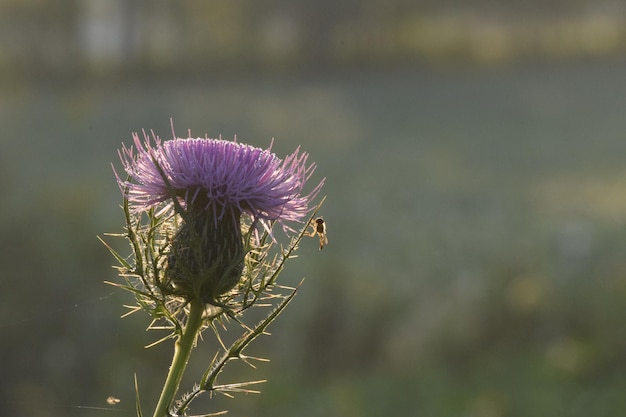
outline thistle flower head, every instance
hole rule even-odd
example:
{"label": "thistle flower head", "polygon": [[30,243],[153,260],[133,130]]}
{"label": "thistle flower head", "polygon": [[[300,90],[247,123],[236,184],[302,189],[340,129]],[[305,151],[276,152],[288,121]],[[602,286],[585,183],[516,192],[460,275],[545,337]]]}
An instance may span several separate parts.
{"label": "thistle flower head", "polygon": [[143,143],[138,134],[133,135],[135,147],[123,147],[119,153],[127,179],[116,178],[132,212],[140,213],[162,204],[181,208],[183,221],[171,243],[167,270],[170,279],[181,294],[188,297],[199,296],[205,301],[209,301],[231,289],[237,282],[243,269],[243,247],[241,229],[241,216],[250,216],[254,225],[261,223],[269,232],[272,222],[276,221],[289,230],[288,222],[300,221],[311,211],[310,204],[321,188],[323,180],[307,194],[303,194],[303,188],[315,169],[315,164],[307,165],[308,154],[296,151],[282,160],[269,150],[262,149],[232,141],[204,138],[177,138],[163,142],[154,134],[150,137],[144,132]]}
{"label": "thistle flower head", "polygon": [[221,220],[225,214],[233,210],[239,213],[246,213],[259,220],[300,221],[309,211],[309,204],[321,187],[321,182],[309,195],[301,195],[303,187],[315,168],[314,164],[306,165],[308,154],[297,151],[282,160],[270,151],[227,140],[202,138],[178,138],[163,142],[153,133],[154,144],[151,144],[150,137],[144,133],[144,143],[135,132],[133,136],[137,156],[132,148],[123,147],[120,156],[125,170],[131,181],[117,179],[135,211],[143,211],[169,200],[175,194],[183,206],[212,211],[216,220]]}

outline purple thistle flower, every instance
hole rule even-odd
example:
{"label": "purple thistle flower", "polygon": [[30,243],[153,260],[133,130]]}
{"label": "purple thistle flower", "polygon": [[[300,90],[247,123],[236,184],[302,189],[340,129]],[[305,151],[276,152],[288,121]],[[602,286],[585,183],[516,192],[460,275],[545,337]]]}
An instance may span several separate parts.
{"label": "purple thistle flower", "polygon": [[154,147],[150,143],[150,137],[144,133],[145,143],[141,143],[137,133],[132,135],[138,152],[135,157],[133,148],[123,147],[120,156],[125,170],[131,181],[122,181],[118,176],[118,182],[123,189],[127,187],[126,196],[135,211],[144,211],[170,199],[173,191],[186,207],[197,203],[204,204],[204,209],[213,210],[215,218],[220,220],[227,211],[234,209],[241,213],[246,213],[259,220],[300,221],[309,211],[309,204],[317,195],[323,183],[318,184],[306,197],[301,195],[303,187],[315,169],[315,164],[306,166],[308,154],[297,151],[282,160],[270,151],[235,142],[220,139],[194,138],[183,139],[179,138],[163,142],[153,133]]}
{"label": "purple thistle flower", "polygon": [[204,302],[211,302],[232,288],[239,280],[243,267],[243,245],[240,224],[241,215],[246,214],[269,230],[271,221],[277,221],[286,229],[291,230],[285,222],[300,221],[312,210],[309,206],[322,187],[323,180],[306,195],[302,194],[303,188],[315,169],[315,164],[306,165],[308,154],[297,150],[282,160],[270,151],[231,141],[205,138],[177,138],[163,142],[152,132],[153,145],[145,131],[143,144],[137,133],[133,134],[135,148],[123,146],[119,153],[128,180],[123,180],[116,174],[117,180],[132,211],[142,212],[164,203],[170,206],[174,197],[184,210],[186,222],[178,230],[172,242],[167,270],[175,294],[191,297],[200,296]]}

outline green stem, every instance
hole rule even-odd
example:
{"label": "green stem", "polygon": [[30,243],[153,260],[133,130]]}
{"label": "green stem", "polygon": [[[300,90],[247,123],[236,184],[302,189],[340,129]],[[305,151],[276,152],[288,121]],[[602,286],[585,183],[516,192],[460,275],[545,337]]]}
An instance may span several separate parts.
{"label": "green stem", "polygon": [[165,417],[170,416],[169,410],[177,392],[198,334],[202,326],[202,317],[205,305],[198,299],[193,299],[190,303],[190,311],[182,335],[176,340],[173,359],[160,397],[154,413],[154,417]]}

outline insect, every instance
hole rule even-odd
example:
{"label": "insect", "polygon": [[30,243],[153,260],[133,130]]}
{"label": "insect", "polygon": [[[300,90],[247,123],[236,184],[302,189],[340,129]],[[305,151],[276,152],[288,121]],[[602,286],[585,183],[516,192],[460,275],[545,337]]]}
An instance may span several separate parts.
{"label": "insect", "polygon": [[113,396],[109,396],[106,400],[106,402],[110,405],[115,405],[121,402],[121,400]]}
{"label": "insect", "polygon": [[323,250],[324,245],[328,243],[326,232],[326,224],[323,218],[320,217],[311,221],[310,225],[312,228],[314,230],[307,235],[312,237],[316,235],[319,237],[320,245],[320,250]]}

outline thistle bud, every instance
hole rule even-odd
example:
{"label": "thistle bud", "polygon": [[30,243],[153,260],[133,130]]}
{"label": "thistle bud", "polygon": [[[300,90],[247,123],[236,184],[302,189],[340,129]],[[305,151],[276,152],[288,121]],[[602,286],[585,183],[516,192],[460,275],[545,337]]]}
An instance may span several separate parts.
{"label": "thistle bud", "polygon": [[211,303],[230,290],[239,282],[243,269],[243,257],[244,253],[240,225],[240,214],[233,218],[226,216],[219,220],[213,218],[205,210],[191,215],[188,223],[183,223],[172,240],[166,273],[166,279],[173,285],[175,293],[190,298],[199,297],[203,302]]}

